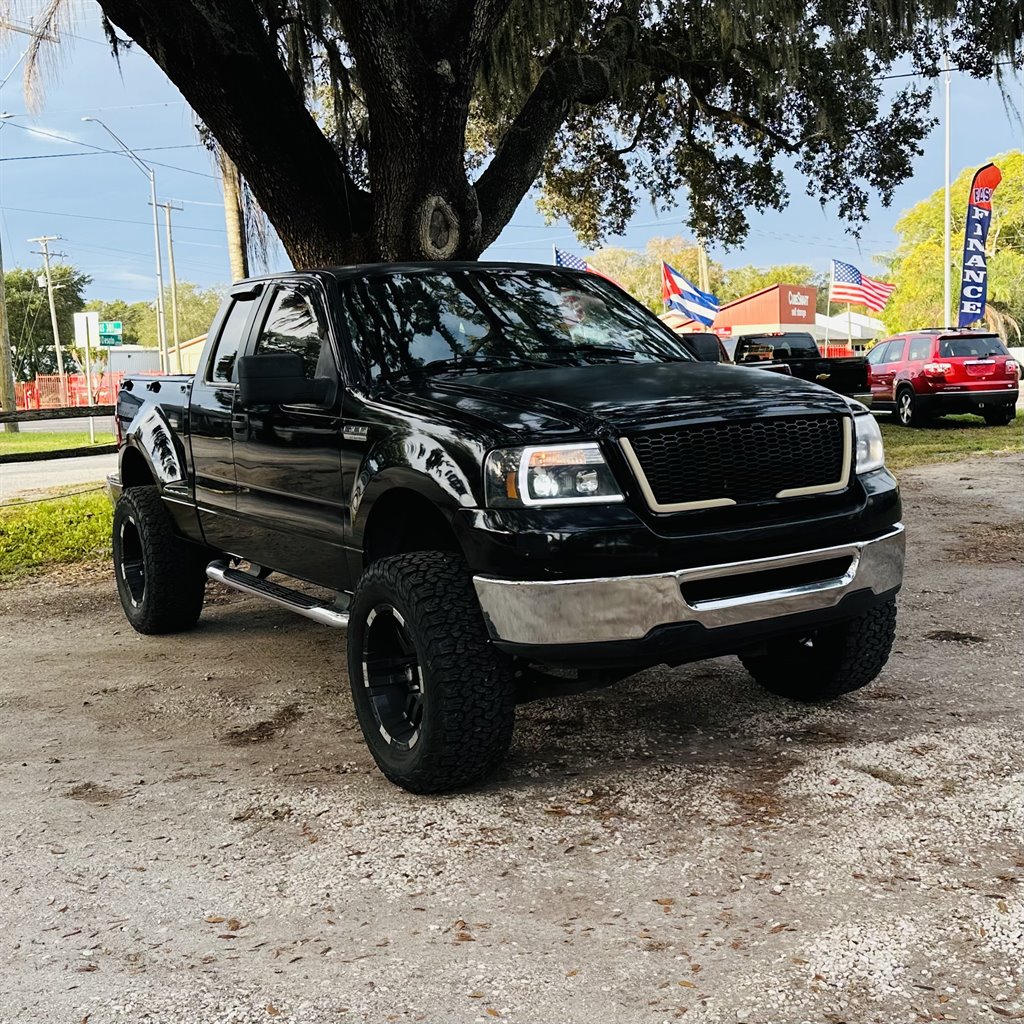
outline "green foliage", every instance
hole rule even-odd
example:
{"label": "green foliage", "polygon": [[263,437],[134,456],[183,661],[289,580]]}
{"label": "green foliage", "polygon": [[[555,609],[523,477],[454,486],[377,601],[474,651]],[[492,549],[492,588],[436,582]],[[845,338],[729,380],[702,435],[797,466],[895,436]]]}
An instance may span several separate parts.
{"label": "green foliage", "polygon": [[[31,380],[38,374],[53,374],[58,370],[46,288],[40,287],[37,280],[42,270],[15,268],[5,272],[4,278],[10,338],[14,354],[15,373],[18,380]],[[53,264],[52,271],[55,304],[65,372],[75,372],[78,366],[73,350],[74,332],[73,314],[82,308],[82,293],[91,280],[89,276],[67,265]]]}
{"label": "green foliage", "polygon": [[[656,237],[649,240],[643,252],[621,247],[605,247],[597,250],[590,260],[594,266],[617,282],[632,295],[657,314],[663,311],[661,262],[665,261],[693,282],[698,283],[698,249],[696,243],[678,236],[668,237]],[[717,294],[722,285],[724,272],[721,264],[709,259],[709,279],[712,293]]]}
{"label": "green foliage", "polygon": [[[616,281],[654,312],[663,313],[661,273],[661,264],[664,260],[693,282],[698,283],[698,249],[696,244],[679,236],[653,239],[648,242],[644,251],[615,247],[605,247],[597,250],[589,260],[594,266]],[[746,266],[725,269],[719,262],[709,259],[710,290],[722,304],[779,283],[816,286],[819,290],[819,305],[824,308],[822,289],[827,289],[827,276],[805,265],[783,265],[764,267]]]}
{"label": "green foliage", "polygon": [[[594,246],[623,228],[642,202],[667,210],[685,193],[694,234],[734,246],[746,235],[748,210],[782,209],[789,200],[783,164],[795,166],[811,190],[856,228],[864,222],[870,196],[887,202],[911,171],[931,126],[929,81],[882,81],[893,66],[935,78],[944,48],[955,65],[979,77],[991,77],[994,62],[1018,61],[1024,26],[1018,3],[988,3],[978,18],[948,0],[879,0],[870,4],[807,0],[483,0],[358,3],[333,0],[193,0],[186,4],[155,4],[148,0],[99,0],[112,39],[125,32],[157,60],[244,174],[297,265],[342,258],[410,258],[428,255],[420,218],[429,211],[434,249],[448,253],[436,239],[455,238],[455,256],[475,256],[492,242],[535,183],[546,215],[566,217],[585,244]],[[71,0],[48,0],[41,29]],[[244,85],[256,68],[261,70],[261,93]],[[448,208],[423,205],[437,195]],[[229,51],[233,61],[211,59]]]}
{"label": "green foliage", "polygon": [[[890,331],[940,325],[943,318],[943,266],[944,190],[939,189],[904,213],[895,226],[900,239],[896,252],[890,261],[891,280],[897,287],[882,317]],[[1002,171],[1003,179],[993,197],[993,215],[989,233],[989,302],[1020,323],[1024,322],[1024,153],[1018,150],[992,158]],[[953,236],[952,306],[955,318],[963,246],[966,211],[970,185],[977,167],[962,170],[951,187]]]}
{"label": "green foliage", "polygon": [[130,303],[120,299],[109,301],[94,299],[85,304],[85,310],[98,312],[101,321],[121,321],[123,330],[122,339],[124,344],[153,346],[157,344],[155,333],[155,315],[152,311],[152,305],[143,301]]}
{"label": "green foliage", "polygon": [[[180,340],[184,342],[207,331],[226,293],[226,288],[221,286],[202,288],[193,282],[179,281],[177,285],[177,297]],[[156,347],[157,341],[155,302],[142,301],[129,304],[123,300],[102,301],[92,299],[85,308],[99,311],[102,319],[123,321],[125,343]],[[173,329],[171,291],[167,286],[164,298],[168,342],[173,343]]]}
{"label": "green foliage", "polygon": [[[27,453],[44,452],[81,447],[86,449],[90,444],[88,431],[55,431],[51,432],[22,430],[16,433],[0,432],[0,455]],[[96,445],[112,444],[115,438],[110,434],[99,430],[96,433]]]}
{"label": "green foliage", "polygon": [[109,553],[112,527],[112,507],[106,496],[99,492],[0,508],[0,581],[7,580],[53,565],[83,561]]}
{"label": "green foliage", "polygon": [[881,418],[880,423],[885,446],[886,462],[890,469],[899,470],[927,464],[953,462],[979,454],[998,454],[1024,450],[1024,417],[1018,412],[1016,420],[1005,427],[990,427],[979,417],[965,415],[944,417],[923,428],[905,428]]}
{"label": "green foliage", "polygon": [[763,267],[745,266],[728,269],[725,273],[725,280],[722,292],[718,297],[724,303],[778,284],[805,285],[819,288],[819,305],[823,311],[827,299],[822,301],[821,290],[827,288],[827,275],[813,270],[810,266],[796,264]]}

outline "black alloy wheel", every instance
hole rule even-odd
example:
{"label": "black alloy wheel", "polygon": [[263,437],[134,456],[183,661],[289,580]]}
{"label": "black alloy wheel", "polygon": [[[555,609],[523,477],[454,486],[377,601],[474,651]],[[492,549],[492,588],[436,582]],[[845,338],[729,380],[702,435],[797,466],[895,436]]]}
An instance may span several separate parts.
{"label": "black alloy wheel", "polygon": [[398,749],[410,750],[418,742],[423,718],[425,697],[423,675],[416,649],[403,616],[389,603],[383,602],[375,606],[367,617],[362,648],[363,682],[367,690],[371,709],[382,736]]}

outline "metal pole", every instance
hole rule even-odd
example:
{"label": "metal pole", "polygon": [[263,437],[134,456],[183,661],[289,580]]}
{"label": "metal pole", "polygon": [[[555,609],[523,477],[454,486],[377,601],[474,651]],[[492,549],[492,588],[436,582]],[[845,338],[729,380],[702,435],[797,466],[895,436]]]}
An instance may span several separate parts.
{"label": "metal pole", "polygon": [[45,275],[52,329],[54,339],[57,367],[60,384],[60,390],[62,405],[68,406],[69,398],[59,335],[59,330],[54,298],[48,245],[50,241],[59,240],[60,236],[43,236],[38,238],[28,239],[32,242],[36,242],[41,245],[44,261]]}
{"label": "metal pole", "polygon": [[943,326],[948,329],[952,326],[951,265],[951,113],[950,97],[951,77],[948,54],[944,54],[944,86],[945,102],[944,106],[945,166],[944,219],[944,315]]}
{"label": "metal pole", "polygon": [[183,372],[181,360],[176,278],[174,259],[171,214],[171,210],[183,208],[172,203],[171,202],[159,204],[165,213],[166,237],[168,256],[168,266],[170,278],[170,289],[172,312],[172,326],[175,351],[176,370],[179,374]]}
{"label": "metal pole", "polygon": [[[85,362],[87,397],[87,404],[90,408],[95,404],[93,392],[93,383],[91,365],[91,349],[89,333],[87,329],[85,343]],[[95,444],[95,423],[94,419],[91,415],[88,419],[90,444]]]}
{"label": "metal pole", "polygon": [[[6,307],[2,253],[2,247],[0,247],[0,407],[6,412],[16,412],[16,386]],[[19,433],[19,424],[14,422],[5,424],[6,432]]]}
{"label": "metal pole", "polygon": [[169,362],[167,346],[166,326],[164,306],[164,288],[162,268],[162,262],[155,181],[155,172],[150,168],[148,172],[150,181],[151,203],[153,214],[153,222],[157,286],[158,286],[156,304],[157,336],[162,372],[169,373]]}
{"label": "metal pole", "polygon": [[154,245],[155,251],[157,286],[156,309],[157,339],[162,371],[169,372],[166,330],[164,311],[164,293],[156,191],[154,170],[140,158],[100,119],[90,116],[85,116],[80,120],[99,124],[130,159],[149,179],[151,196],[150,202],[153,212]]}

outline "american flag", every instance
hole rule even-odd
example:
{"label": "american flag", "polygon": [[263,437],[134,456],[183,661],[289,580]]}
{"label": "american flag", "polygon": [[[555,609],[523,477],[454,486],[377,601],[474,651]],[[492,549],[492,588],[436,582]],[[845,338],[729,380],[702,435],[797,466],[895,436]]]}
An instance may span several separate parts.
{"label": "american flag", "polygon": [[829,302],[860,304],[873,311],[880,311],[884,309],[895,287],[862,274],[855,266],[833,259],[829,298]]}
{"label": "american flag", "polygon": [[553,247],[554,260],[556,266],[588,272],[604,278],[616,285],[618,283],[576,254]]}

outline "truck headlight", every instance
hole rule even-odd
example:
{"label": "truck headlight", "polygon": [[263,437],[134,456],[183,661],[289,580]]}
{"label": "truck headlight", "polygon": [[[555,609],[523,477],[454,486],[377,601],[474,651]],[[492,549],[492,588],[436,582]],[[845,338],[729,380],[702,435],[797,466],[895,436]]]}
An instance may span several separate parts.
{"label": "truck headlight", "polygon": [[854,422],[856,453],[855,466],[857,474],[862,474],[882,468],[884,464],[884,451],[882,438],[879,426],[873,415],[869,414],[854,415]]}
{"label": "truck headlight", "polygon": [[500,449],[490,452],[485,463],[485,486],[486,502],[489,507],[514,507],[616,502],[623,501],[623,496],[597,444],[592,441],[576,444]]}

